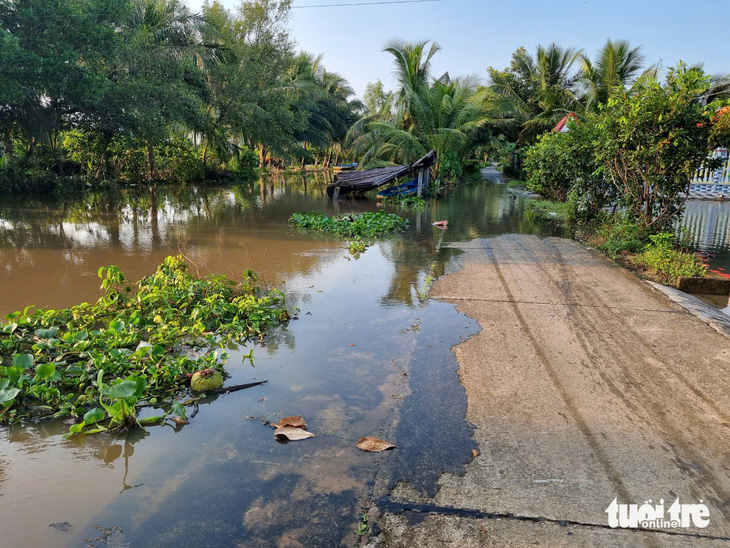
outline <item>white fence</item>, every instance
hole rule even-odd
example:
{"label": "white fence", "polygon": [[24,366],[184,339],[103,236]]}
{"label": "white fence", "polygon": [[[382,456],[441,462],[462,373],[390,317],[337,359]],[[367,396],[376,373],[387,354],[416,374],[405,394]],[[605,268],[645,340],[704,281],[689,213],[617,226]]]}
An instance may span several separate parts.
{"label": "white fence", "polygon": [[730,156],[728,156],[728,151],[724,148],[720,148],[715,150],[712,157],[722,159],[723,163],[719,168],[715,169],[701,168],[695,174],[691,182],[696,183],[723,184],[730,184]]}

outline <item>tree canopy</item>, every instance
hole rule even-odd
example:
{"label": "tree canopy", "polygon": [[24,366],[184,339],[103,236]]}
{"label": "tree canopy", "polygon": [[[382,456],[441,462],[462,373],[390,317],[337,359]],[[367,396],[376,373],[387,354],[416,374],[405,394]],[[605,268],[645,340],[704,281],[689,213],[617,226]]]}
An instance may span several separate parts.
{"label": "tree canopy", "polygon": [[4,180],[26,182],[52,171],[59,175],[77,174],[98,179],[123,179],[176,180],[216,175],[243,164],[249,165],[254,151],[262,165],[273,155],[292,160],[311,160],[313,155],[331,156],[362,109],[346,79],[325,69],[321,57],[296,52],[288,28],[289,0],[244,0],[236,11],[227,11],[218,1],[206,2],[201,13],[192,13],[182,0],[21,0],[0,3],[0,131],[2,135]]}

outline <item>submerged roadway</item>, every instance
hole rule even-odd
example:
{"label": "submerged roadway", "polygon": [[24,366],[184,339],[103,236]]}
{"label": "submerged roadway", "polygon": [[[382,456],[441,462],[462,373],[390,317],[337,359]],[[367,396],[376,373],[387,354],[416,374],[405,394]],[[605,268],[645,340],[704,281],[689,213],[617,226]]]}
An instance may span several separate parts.
{"label": "submerged roadway", "polygon": [[[522,235],[508,235],[462,244],[464,268],[437,281],[430,297],[456,305],[458,311],[478,321],[482,331],[453,348],[467,400],[466,420],[473,425],[478,452],[463,475],[442,474],[436,497],[409,495],[407,488],[391,495],[392,505],[378,510],[380,534],[370,539],[371,546],[654,546],[727,545],[730,541],[730,340],[652,287],[589,248],[570,240]],[[710,515],[707,526],[661,527],[652,532],[610,528],[607,510],[612,502],[657,505],[662,498],[667,510],[677,497],[682,504],[705,504]]]}

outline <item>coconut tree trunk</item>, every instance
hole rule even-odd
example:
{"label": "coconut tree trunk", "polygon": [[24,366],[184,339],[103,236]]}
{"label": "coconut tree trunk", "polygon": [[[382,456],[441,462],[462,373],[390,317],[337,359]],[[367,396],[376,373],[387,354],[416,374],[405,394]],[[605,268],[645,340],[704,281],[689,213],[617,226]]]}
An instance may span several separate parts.
{"label": "coconut tree trunk", "polygon": [[147,158],[148,162],[149,176],[150,180],[156,179],[157,175],[156,160],[153,145],[147,140]]}
{"label": "coconut tree trunk", "polygon": [[31,137],[29,141],[29,143],[24,156],[24,160],[27,162],[31,157],[34,152],[36,145],[36,139],[35,137]]}
{"label": "coconut tree trunk", "polygon": [[12,138],[10,130],[4,133],[4,143],[5,155],[8,160],[12,160],[14,155]]}

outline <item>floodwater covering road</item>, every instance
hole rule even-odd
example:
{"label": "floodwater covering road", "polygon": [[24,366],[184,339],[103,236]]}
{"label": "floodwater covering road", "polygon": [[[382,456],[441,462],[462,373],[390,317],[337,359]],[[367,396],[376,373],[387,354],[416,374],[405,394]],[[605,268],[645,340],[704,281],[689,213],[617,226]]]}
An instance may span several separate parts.
{"label": "floodwater covering road", "polygon": [[[64,439],[69,425],[61,421],[0,429],[0,546],[204,546],[353,545],[357,539],[354,531],[380,477],[419,470],[412,482],[431,492],[442,470],[459,471],[471,458],[471,429],[464,419],[466,400],[451,347],[478,330],[475,322],[456,312],[453,305],[418,300],[428,278],[457,267],[460,251],[449,246],[483,235],[517,232],[558,233],[555,226],[530,217],[523,200],[509,194],[503,186],[479,182],[449,189],[424,212],[387,207],[411,220],[406,233],[376,244],[358,258],[350,257],[343,242],[297,231],[286,223],[293,212],[317,210],[333,213],[376,209],[375,200],[333,203],[326,198],[324,178],[266,179],[256,184],[222,188],[153,188],[86,194],[77,198],[28,197],[0,204],[0,314],[30,305],[61,308],[99,296],[98,267],[115,263],[132,279],[151,273],[165,256],[183,251],[205,272],[235,275],[250,267],[260,274],[260,282],[284,290],[288,306],[300,308],[299,318],[271,335],[264,346],[246,347],[229,353],[230,384],[267,380],[265,385],[223,396],[203,406],[189,425],[152,427],[128,437],[101,435]],[[272,429],[260,421],[302,414],[316,438],[284,444],[276,443]],[[379,455],[360,452],[354,443],[362,436],[382,437],[397,444],[399,449]],[[441,414],[432,405],[438,395],[450,397]],[[431,226],[432,220],[450,219],[447,232]],[[254,348],[254,368],[242,356]],[[398,433],[398,424],[413,425]]]}
{"label": "floodwater covering road", "polygon": [[[703,537],[702,545],[727,544],[730,536],[730,340],[672,302],[661,293],[593,251],[571,240],[521,235],[505,235],[456,245],[465,252],[463,270],[441,278],[433,287],[432,298],[457,305],[457,310],[478,321],[482,331],[454,348],[459,365],[459,375],[467,395],[467,420],[475,426],[474,438],[479,454],[466,468],[466,475],[444,474],[435,495],[428,498],[405,484],[382,500],[381,536],[371,544],[393,546],[521,546],[531,544],[554,546],[690,546]],[[704,503],[709,511],[709,524],[703,528],[696,525],[645,532],[610,529],[606,511],[614,498],[625,504],[664,503],[667,510],[677,497],[684,504]]]}
{"label": "floodwater covering road", "polygon": [[[331,202],[325,198],[326,179],[310,177],[223,188],[188,187],[87,194],[76,199],[32,198],[0,203],[0,314],[30,305],[60,307],[98,298],[97,268],[115,263],[132,279],[151,273],[165,256],[183,251],[204,272],[234,275],[250,267],[259,273],[261,283],[281,288],[300,318],[273,333],[265,344],[230,352],[231,385],[266,379],[267,384],[220,397],[204,405],[186,427],[153,427],[129,436],[98,435],[65,440],[68,424],[58,421],[0,429],[0,545],[9,546],[351,546],[359,541],[355,531],[370,503],[426,504],[600,523],[612,497],[681,497],[710,500],[712,527],[702,532],[725,535],[727,439],[726,347],[691,318],[627,274],[572,241],[539,237],[563,235],[562,228],[530,211],[524,199],[510,193],[504,185],[480,181],[448,189],[424,211],[385,207],[410,219],[406,233],[378,243],[354,259],[342,242],[294,230],[286,221],[294,211],[348,212],[377,209],[375,200]],[[462,520],[462,542],[542,540],[543,529],[555,528],[554,540],[593,539],[591,528],[433,514],[418,528],[410,512],[385,514],[371,541],[425,546],[454,531],[451,520]],[[302,413],[316,438],[280,445],[263,421]],[[362,436],[379,436],[398,445],[396,450],[380,454],[361,453],[354,444]],[[439,279],[430,300],[422,300],[430,277]],[[432,227],[431,222],[448,218],[447,231]],[[255,368],[242,357],[253,347]],[[446,521],[441,532],[427,528],[439,520]]]}

